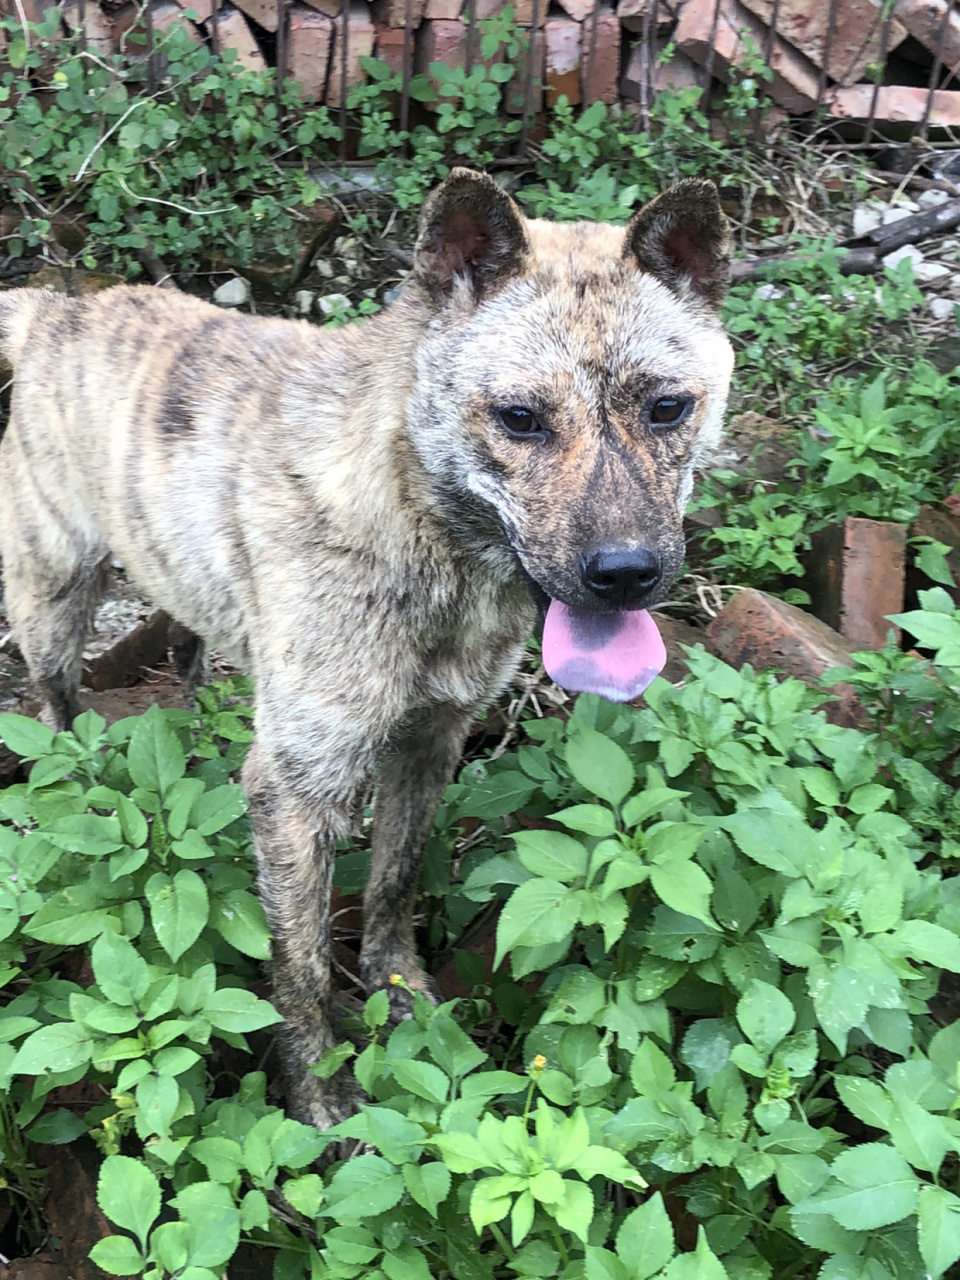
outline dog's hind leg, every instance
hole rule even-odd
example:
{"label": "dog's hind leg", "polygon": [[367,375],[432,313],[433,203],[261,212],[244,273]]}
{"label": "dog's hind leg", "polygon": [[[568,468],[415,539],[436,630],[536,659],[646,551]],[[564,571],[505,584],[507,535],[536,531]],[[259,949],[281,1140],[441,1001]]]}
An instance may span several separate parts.
{"label": "dog's hind leg", "polygon": [[418,959],[414,938],[413,914],[424,847],[439,801],[460,757],[471,718],[462,708],[435,708],[397,733],[380,758],[375,799],[371,870],[364,898],[364,933],[361,954],[361,973],[368,991],[387,986],[395,1014],[408,1013],[411,999],[401,989],[389,985],[391,974],[399,974],[408,986],[435,1000],[435,990]]}

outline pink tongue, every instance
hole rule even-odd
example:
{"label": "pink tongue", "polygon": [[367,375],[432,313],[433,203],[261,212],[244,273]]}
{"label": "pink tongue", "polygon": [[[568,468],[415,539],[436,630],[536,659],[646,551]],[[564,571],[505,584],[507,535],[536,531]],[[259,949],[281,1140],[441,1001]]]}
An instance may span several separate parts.
{"label": "pink tongue", "polygon": [[542,651],[546,671],[557,684],[568,690],[598,694],[616,702],[631,701],[646,689],[666,663],[666,651],[657,627],[647,611],[624,611],[613,613],[598,613],[569,607],[553,599],[547,611],[543,632]]}

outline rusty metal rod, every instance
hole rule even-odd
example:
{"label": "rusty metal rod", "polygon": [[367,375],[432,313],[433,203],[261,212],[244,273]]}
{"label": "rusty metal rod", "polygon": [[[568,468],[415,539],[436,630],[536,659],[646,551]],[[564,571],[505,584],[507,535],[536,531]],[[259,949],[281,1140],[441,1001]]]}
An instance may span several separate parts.
{"label": "rusty metal rod", "polygon": [[524,77],[524,90],[522,124],[518,149],[518,154],[522,159],[526,154],[529,127],[532,105],[534,71],[540,4],[540,0],[533,0],[532,17]]}
{"label": "rusty metal rod", "polygon": [[221,52],[219,30],[219,0],[212,0],[211,7],[210,29],[212,50],[215,55],[219,55]]}
{"label": "rusty metal rod", "polygon": [[715,44],[719,23],[722,0],[715,0],[708,43],[708,51],[705,66],[705,86],[699,102],[700,110],[705,110],[708,104],[713,74],[715,55]]}
{"label": "rusty metal rod", "polygon": [[828,69],[834,41],[839,0],[830,0],[827,28],[824,38],[823,57],[818,87],[817,110],[823,105],[826,91],[828,76]]}
{"label": "rusty metal rod", "polygon": [[584,105],[589,105],[589,96],[594,90],[594,71],[597,41],[599,8],[599,0],[596,1],[592,15],[589,57],[582,72],[582,96]]}
{"label": "rusty metal rod", "polygon": [[276,106],[278,117],[282,117],[283,106],[282,101],[283,83],[286,76],[288,52],[287,48],[288,34],[286,20],[286,0],[276,0],[277,6],[276,68],[275,89]]}
{"label": "rusty metal rod", "polygon": [[[412,70],[413,37],[412,20],[412,0],[405,0],[404,17],[404,38],[402,60],[402,81],[399,122],[401,133],[406,134],[409,130],[410,86]],[[404,137],[401,147],[401,157],[406,158],[408,154],[408,138]]]}
{"label": "rusty metal rod", "polygon": [[931,71],[929,86],[922,119],[917,132],[921,138],[926,139],[929,128],[929,122],[933,101],[943,64],[943,52],[950,18],[953,11],[952,3],[946,3],[939,29],[934,61]]}
{"label": "rusty metal rod", "polygon": [[156,89],[156,71],[154,45],[154,30],[152,8],[152,0],[146,0],[144,13],[147,49],[147,73],[148,93],[153,94]]}
{"label": "rusty metal rod", "polygon": [[343,0],[341,15],[340,81],[339,125],[340,131],[339,157],[342,162],[346,159],[347,139],[347,90],[349,35],[349,0]]}
{"label": "rusty metal rod", "polygon": [[475,39],[476,35],[476,0],[467,0],[467,14],[468,24],[465,54],[465,74],[469,77],[473,68]]}
{"label": "rusty metal rod", "polygon": [[890,38],[896,5],[896,0],[888,0],[887,8],[881,30],[881,35],[879,61],[880,70],[875,81],[871,98],[871,103],[863,141],[869,145],[873,134],[879,93],[889,48]]}

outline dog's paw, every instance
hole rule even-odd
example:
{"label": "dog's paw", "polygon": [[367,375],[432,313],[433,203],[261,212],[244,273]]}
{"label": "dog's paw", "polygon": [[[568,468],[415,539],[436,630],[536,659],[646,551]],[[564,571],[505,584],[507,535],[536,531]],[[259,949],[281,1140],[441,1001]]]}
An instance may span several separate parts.
{"label": "dog's paw", "polygon": [[373,960],[361,955],[361,971],[366,990],[371,994],[380,989],[386,989],[389,997],[391,1020],[397,1022],[413,1016],[413,993],[420,993],[434,1005],[442,1004],[442,997],[432,979],[424,970],[416,954],[404,951],[394,951],[379,955]]}
{"label": "dog's paw", "polygon": [[343,1067],[330,1079],[322,1080],[307,1067],[298,1067],[287,1070],[286,1097],[288,1115],[306,1124],[311,1124],[322,1133],[355,1114],[366,1096],[350,1072],[349,1066]]}

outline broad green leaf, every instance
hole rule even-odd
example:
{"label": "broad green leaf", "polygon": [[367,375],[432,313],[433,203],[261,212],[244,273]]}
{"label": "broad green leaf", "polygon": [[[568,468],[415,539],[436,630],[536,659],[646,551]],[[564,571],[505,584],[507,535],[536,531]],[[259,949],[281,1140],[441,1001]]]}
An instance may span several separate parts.
{"label": "broad green leaf", "polygon": [[593,1195],[586,1183],[565,1180],[565,1195],[563,1200],[551,1208],[558,1225],[565,1230],[569,1231],[584,1243],[595,1213],[595,1205]]}
{"label": "broad green leaf", "polygon": [[614,742],[592,728],[571,721],[565,752],[566,762],[575,780],[588,791],[617,807],[629,793],[636,781],[633,766],[625,751]]}
{"label": "broad green leaf", "polygon": [[899,1221],[913,1213],[916,1208],[920,1186],[918,1179],[902,1156],[890,1146],[876,1143],[865,1143],[846,1150],[835,1160],[831,1168],[832,1181],[825,1189],[797,1206],[797,1212],[806,1214],[817,1213],[827,1214],[850,1231],[870,1231]]}
{"label": "broad green leaf", "polygon": [[450,1082],[445,1073],[433,1064],[419,1061],[409,1061],[400,1059],[391,1064],[394,1077],[401,1088],[438,1105],[442,1105],[449,1099]]}
{"label": "broad green leaf", "polygon": [[250,991],[238,988],[223,988],[213,993],[204,1004],[202,1012],[205,1018],[219,1030],[236,1033],[248,1032],[281,1022],[283,1017],[266,1001],[259,999]]}
{"label": "broad green leaf", "polygon": [[55,735],[51,729],[36,720],[12,713],[0,713],[0,738],[11,752],[25,759],[36,759],[52,750]]}
{"label": "broad green leaf", "polygon": [[778,988],[759,980],[753,980],[736,1005],[737,1020],[744,1033],[762,1055],[768,1057],[776,1047],[791,1031],[796,1021],[796,1013],[790,1000]]}
{"label": "broad green leaf", "polygon": [[145,1250],[149,1231],[159,1214],[161,1201],[160,1188],[157,1178],[142,1161],[122,1155],[111,1155],[106,1158],[100,1168],[97,1191],[98,1204],[110,1221],[136,1235]]}
{"label": "broad green leaf", "polygon": [[584,1260],[586,1280],[631,1280],[631,1276],[641,1274],[629,1270],[622,1260],[605,1248],[587,1246]]}
{"label": "broad green leaf", "polygon": [[457,816],[477,817],[484,819],[503,816],[517,812],[529,801],[536,788],[535,783],[518,771],[492,773],[481,781],[471,784],[466,795],[457,802]]}
{"label": "broad green leaf", "polygon": [[47,1072],[68,1072],[90,1060],[93,1046],[87,1031],[75,1022],[58,1022],[41,1028],[30,1035],[21,1046],[12,1063],[11,1072],[17,1074],[42,1075]]}
{"label": "broad green leaf", "polygon": [[506,954],[517,945],[537,946],[562,941],[571,933],[578,918],[578,908],[568,888],[555,879],[535,879],[527,882],[516,889],[502,910],[497,927],[497,947],[493,968],[498,968]]}
{"label": "broad green leaf", "polygon": [[25,934],[40,941],[63,945],[74,945],[87,942],[99,936],[108,926],[111,916],[93,885],[79,884],[62,890],[52,896],[22,929]]}
{"label": "broad green leaf", "polygon": [[950,930],[928,921],[915,919],[904,922],[892,936],[891,942],[908,957],[960,974],[960,936]]}
{"label": "broad green leaf", "polygon": [[110,1274],[123,1276],[136,1275],[143,1271],[146,1264],[134,1241],[129,1236],[117,1236],[111,1235],[96,1241],[88,1256],[100,1268]]}
{"label": "broad green leaf", "polygon": [[97,940],[92,948],[91,957],[96,982],[105,997],[114,1003],[126,1006],[136,1005],[147,992],[151,981],[147,964],[128,940],[112,932],[105,932]]}
{"label": "broad green leaf", "polygon": [[183,1188],[172,1202],[192,1230],[192,1243],[189,1261],[193,1267],[211,1268],[220,1271],[236,1250],[240,1234],[239,1212],[227,1187],[213,1182],[197,1182]]}
{"label": "broad green leaf", "polygon": [[553,820],[558,821],[568,829],[576,830],[595,837],[607,837],[616,834],[616,825],[614,816],[610,810],[599,805],[579,804],[562,810],[549,816]]}
{"label": "broad green leaf", "polygon": [[177,961],[198,938],[207,922],[209,914],[209,903],[205,884],[196,872],[183,868],[173,878],[159,871],[148,879],[144,891],[151,908],[151,920],[159,942],[173,961]]}
{"label": "broad green leaf", "polygon": [[626,1216],[616,1236],[616,1252],[629,1270],[630,1280],[647,1280],[658,1272],[673,1256],[675,1249],[673,1227],[663,1205],[662,1194],[658,1191]]}
{"label": "broad green leaf", "polygon": [[324,1212],[339,1223],[351,1223],[386,1212],[395,1206],[403,1193],[404,1183],[402,1175],[387,1161],[375,1154],[364,1154],[342,1165],[334,1175],[328,1187]]}
{"label": "broad green leaf", "polygon": [[164,1137],[168,1135],[173,1118],[179,1104],[180,1092],[176,1079],[168,1075],[162,1076],[152,1073],[143,1078],[137,1086],[135,1092],[138,1110],[142,1123],[148,1132]]}
{"label": "broad green leaf", "polygon": [[648,788],[632,796],[624,803],[621,814],[624,824],[628,828],[638,826],[655,813],[659,813],[669,804],[676,800],[682,800],[688,797],[689,792],[663,788]]}
{"label": "broad green leaf", "polygon": [[650,882],[660,900],[675,911],[702,921],[709,925],[713,924],[710,914],[710,898],[712,887],[709,877],[697,863],[684,859],[679,859],[661,863],[651,868]]}
{"label": "broad green leaf", "polygon": [[184,753],[178,738],[169,725],[161,708],[155,705],[137,720],[128,744],[127,763],[133,783],[138,787],[165,795],[167,790],[184,775],[186,764]]}
{"label": "broad green leaf", "polygon": [[270,933],[263,908],[259,900],[244,889],[232,889],[225,896],[214,899],[211,912],[211,922],[225,940],[244,954],[260,959],[268,959],[270,954]]}
{"label": "broad green leaf", "polygon": [[192,825],[202,837],[207,837],[220,831],[245,813],[247,808],[246,798],[241,787],[235,784],[224,784],[200,795],[193,805],[190,816]]}
{"label": "broad green leaf", "polygon": [[56,1111],[45,1114],[35,1121],[26,1131],[27,1136],[34,1142],[58,1145],[72,1142],[82,1134],[87,1133],[87,1126],[82,1119],[71,1111],[62,1108]]}
{"label": "broad green leaf", "polygon": [[587,851],[579,841],[562,833],[544,830],[521,831],[513,836],[521,862],[534,875],[553,879],[568,884],[584,876],[587,864]]}
{"label": "broad green leaf", "polygon": [[939,1280],[960,1257],[960,1199],[948,1190],[935,1186],[926,1186],[921,1190],[918,1207],[919,1230],[918,1234],[919,1248],[931,1280]]}
{"label": "broad green leaf", "polygon": [[695,1252],[678,1254],[668,1265],[663,1273],[663,1280],[727,1280],[727,1271],[710,1248],[702,1225],[698,1230],[698,1244]]}
{"label": "broad green leaf", "polygon": [[439,1205],[447,1198],[451,1184],[451,1171],[441,1162],[435,1161],[421,1164],[404,1164],[403,1169],[404,1183],[413,1200],[428,1212],[435,1219]]}

